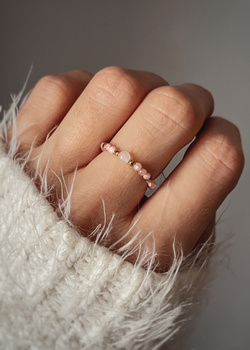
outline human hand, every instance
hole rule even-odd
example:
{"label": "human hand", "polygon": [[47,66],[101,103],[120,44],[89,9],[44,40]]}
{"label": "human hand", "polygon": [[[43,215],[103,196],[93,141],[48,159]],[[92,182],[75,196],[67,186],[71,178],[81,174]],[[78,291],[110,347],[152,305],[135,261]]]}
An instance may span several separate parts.
{"label": "human hand", "polygon": [[[69,219],[87,237],[99,224],[104,222],[103,199],[105,204],[105,212],[108,224],[114,212],[112,228],[107,238],[108,244],[114,251],[129,243],[131,250],[141,241],[141,247],[156,252],[157,271],[166,271],[170,264],[173,254],[173,241],[177,242],[181,247],[185,255],[190,254],[198,242],[204,242],[212,232],[216,210],[237,183],[243,168],[244,161],[239,132],[233,124],[219,117],[211,117],[213,110],[213,98],[208,91],[194,84],[186,84],[178,86],[168,86],[167,82],[155,74],[147,72],[127,70],[116,67],[110,67],[102,70],[94,76],[84,71],[77,71],[41,78],[17,116],[17,129],[19,133],[20,152],[28,152],[33,144],[30,160],[28,165],[33,175],[39,170],[42,174],[46,174],[50,188],[54,185],[55,193],[52,201],[55,206],[59,197],[62,201],[74,182],[70,196],[71,209]],[[121,164],[115,155],[100,151],[100,146],[103,141],[112,143],[118,151],[127,150],[133,160],[140,163],[155,178],[160,174],[178,151],[195,138],[182,161],[155,193],[147,200],[144,196],[147,186],[146,181],[127,164]],[[127,259],[132,262],[136,261],[138,252],[133,252]],[[14,130],[9,130],[10,139]]]}

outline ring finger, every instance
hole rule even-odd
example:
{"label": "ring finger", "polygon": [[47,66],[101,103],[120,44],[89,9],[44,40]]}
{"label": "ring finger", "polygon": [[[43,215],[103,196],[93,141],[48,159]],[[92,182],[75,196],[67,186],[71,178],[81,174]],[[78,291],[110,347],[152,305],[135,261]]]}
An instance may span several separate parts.
{"label": "ring finger", "polygon": [[[151,173],[153,178],[159,175],[177,151],[193,139],[213,110],[213,98],[208,91],[196,85],[190,84],[185,84],[178,87],[163,86],[156,89],[149,93],[134,113],[113,138],[110,142],[119,150],[128,150],[133,161],[139,161]],[[114,155],[110,155],[107,151],[98,156],[85,168],[79,170],[76,176],[72,200],[72,206],[82,205],[87,198],[88,210],[85,210],[85,216],[91,215],[96,208],[100,208],[99,216],[103,215],[99,200],[103,198],[108,205],[109,215],[113,212],[119,212],[120,221],[125,217],[131,216],[142,198],[147,187],[146,182],[127,165],[120,164]],[[79,214],[79,218],[74,217],[74,221],[83,227],[86,218]],[[81,213],[81,210],[74,209],[73,213]],[[72,182],[73,174],[67,180]],[[98,197],[93,194],[99,193]]]}

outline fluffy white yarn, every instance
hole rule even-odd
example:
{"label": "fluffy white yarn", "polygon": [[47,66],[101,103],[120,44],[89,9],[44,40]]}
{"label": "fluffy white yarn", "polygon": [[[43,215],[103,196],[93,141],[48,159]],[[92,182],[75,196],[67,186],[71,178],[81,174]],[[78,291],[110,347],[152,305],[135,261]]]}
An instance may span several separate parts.
{"label": "fluffy white yarn", "polygon": [[[13,98],[13,104],[5,114],[0,127],[0,349],[10,350],[27,349],[41,350],[48,349],[64,350],[95,349],[112,349],[139,350],[158,349],[178,330],[186,312],[194,297],[194,293],[203,284],[206,274],[204,269],[207,253],[206,248],[185,260],[177,251],[172,265],[168,273],[158,274],[151,270],[154,254],[149,255],[142,251],[135,266],[124,260],[130,254],[129,245],[119,255],[112,253],[105,245],[105,239],[112,229],[112,222],[101,223],[96,229],[97,239],[94,243],[87,238],[81,236],[69,221],[68,217],[70,210],[70,192],[60,206],[61,219],[46,200],[49,190],[47,186],[46,174],[41,178],[42,190],[38,191],[34,183],[24,172],[25,165],[29,158],[29,153],[20,159],[17,153],[18,146],[16,134],[8,146],[6,136],[8,125],[14,124],[21,95]],[[146,260],[149,266],[146,270],[141,267]],[[139,253],[142,247],[137,247]]]}

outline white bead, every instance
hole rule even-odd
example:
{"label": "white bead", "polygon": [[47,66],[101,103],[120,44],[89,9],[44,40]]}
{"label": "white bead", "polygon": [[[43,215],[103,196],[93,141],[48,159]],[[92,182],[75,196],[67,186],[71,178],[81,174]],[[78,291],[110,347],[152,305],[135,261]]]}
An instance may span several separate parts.
{"label": "white bead", "polygon": [[130,160],[130,154],[126,151],[121,151],[118,156],[119,159],[121,163],[125,164],[129,162]]}

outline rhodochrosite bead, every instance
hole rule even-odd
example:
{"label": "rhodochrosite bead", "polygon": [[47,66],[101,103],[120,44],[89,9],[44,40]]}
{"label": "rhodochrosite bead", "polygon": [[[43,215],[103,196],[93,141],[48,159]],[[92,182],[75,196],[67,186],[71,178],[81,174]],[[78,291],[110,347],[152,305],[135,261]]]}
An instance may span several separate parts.
{"label": "rhodochrosite bead", "polygon": [[103,142],[101,145],[101,150],[104,151],[106,150],[106,147],[107,143]]}
{"label": "rhodochrosite bead", "polygon": [[150,189],[154,189],[156,186],[156,182],[153,180],[148,180],[146,181],[148,186]]}
{"label": "rhodochrosite bead", "polygon": [[138,171],[138,174],[142,176],[146,175],[147,174],[147,170],[146,169],[142,169]]}
{"label": "rhodochrosite bead", "polygon": [[143,177],[145,180],[149,180],[151,178],[151,174],[149,173],[145,173],[147,174],[143,175]]}
{"label": "rhodochrosite bead", "polygon": [[135,163],[133,167],[135,171],[138,171],[142,169],[142,165],[141,164],[137,162],[138,163]]}
{"label": "rhodochrosite bead", "polygon": [[114,146],[110,146],[112,147],[108,147],[110,148],[108,149],[109,153],[115,153],[116,150]]}

